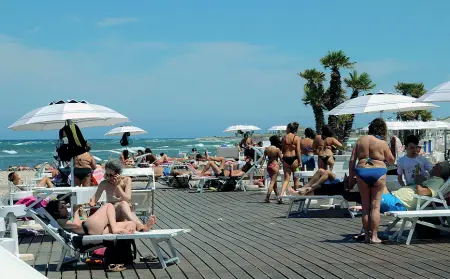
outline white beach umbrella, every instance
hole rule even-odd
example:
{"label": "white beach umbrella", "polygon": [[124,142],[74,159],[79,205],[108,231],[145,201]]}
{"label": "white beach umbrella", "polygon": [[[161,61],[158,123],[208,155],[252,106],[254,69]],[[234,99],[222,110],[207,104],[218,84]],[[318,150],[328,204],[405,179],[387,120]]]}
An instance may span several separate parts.
{"label": "white beach umbrella", "polygon": [[273,126],[267,130],[271,131],[285,131],[287,127],[287,125],[280,125],[276,126]]}
{"label": "white beach umbrella", "polygon": [[234,125],[225,129],[224,132],[232,132],[243,131],[241,132],[253,131],[260,130],[260,128],[256,126],[252,125]]}
{"label": "white beach umbrella", "polygon": [[121,126],[113,129],[106,133],[105,136],[122,136],[124,133],[129,132],[131,136],[132,135],[137,135],[144,134],[148,133],[148,132],[140,128],[133,126]]}
{"label": "white beach umbrella", "polygon": [[71,100],[67,102],[61,101],[53,102],[46,106],[34,110],[26,114],[7,128],[17,131],[22,130],[54,130],[62,128],[66,123],[69,120],[76,124],[81,128],[100,126],[113,126],[125,122],[129,122],[129,119],[123,115],[109,108],[99,105],[89,104],[84,101],[78,102]]}
{"label": "white beach umbrella", "polygon": [[[416,125],[414,122],[400,121],[386,121],[387,126],[388,130],[410,130],[417,129]],[[369,125],[363,127],[362,130],[367,131],[368,131]]]}
{"label": "white beach umbrella", "polygon": [[426,92],[427,93],[417,99],[416,102],[450,102],[450,81],[448,81],[441,84],[440,84]]}
{"label": "white beach umbrella", "polygon": [[358,114],[380,112],[380,116],[385,111],[398,112],[402,112],[418,110],[424,110],[436,108],[439,106],[433,104],[427,103],[414,102],[417,98],[402,95],[392,94],[370,94],[358,97],[347,101],[339,105],[326,114],[333,115]]}
{"label": "white beach umbrella", "polygon": [[[38,131],[43,130],[56,130],[64,127],[65,123],[76,123],[80,128],[84,127],[107,126],[111,126],[125,122],[129,122],[129,119],[123,115],[109,108],[103,106],[90,104],[84,101],[78,102],[74,100],[65,101],[52,102],[48,105],[34,110],[26,114],[13,124],[8,127],[9,128],[16,131],[25,130],[34,130]],[[72,186],[74,186],[74,175],[73,170],[74,166],[72,158],[71,170]]]}
{"label": "white beach umbrella", "polygon": [[2,263],[2,267],[1,271],[4,275],[4,278],[10,278],[33,279],[38,279],[43,278],[41,279],[48,278],[42,274],[27,263],[20,259],[10,252],[1,246],[0,247],[0,260]]}

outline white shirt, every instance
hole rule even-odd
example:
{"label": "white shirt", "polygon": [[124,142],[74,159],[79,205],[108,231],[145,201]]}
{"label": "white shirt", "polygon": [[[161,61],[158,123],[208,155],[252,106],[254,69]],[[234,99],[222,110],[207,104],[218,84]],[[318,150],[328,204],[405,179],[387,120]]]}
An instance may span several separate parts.
{"label": "white shirt", "polygon": [[407,156],[401,157],[397,162],[397,167],[398,167],[397,171],[398,175],[403,175],[406,181],[405,181],[407,185],[414,183],[415,171],[416,165],[419,165],[419,173],[426,178],[430,177],[429,176],[429,172],[434,166],[423,156],[419,155],[414,158],[410,158]]}

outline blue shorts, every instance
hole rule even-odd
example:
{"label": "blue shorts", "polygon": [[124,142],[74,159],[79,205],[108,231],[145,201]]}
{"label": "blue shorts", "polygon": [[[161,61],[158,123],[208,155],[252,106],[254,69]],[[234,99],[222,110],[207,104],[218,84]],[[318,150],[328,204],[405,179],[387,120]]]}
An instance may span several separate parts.
{"label": "blue shorts", "polygon": [[170,168],[169,167],[165,167],[163,171],[163,175],[165,176],[169,176],[170,174]]}
{"label": "blue shorts", "polygon": [[382,213],[390,211],[407,211],[407,209],[402,203],[399,198],[389,193],[386,194],[382,194],[381,202],[380,207],[380,212]]}
{"label": "blue shorts", "polygon": [[302,164],[304,167],[305,165],[307,170],[314,170],[315,166],[315,163],[314,156],[310,155],[302,154],[302,158],[301,156],[302,162]]}

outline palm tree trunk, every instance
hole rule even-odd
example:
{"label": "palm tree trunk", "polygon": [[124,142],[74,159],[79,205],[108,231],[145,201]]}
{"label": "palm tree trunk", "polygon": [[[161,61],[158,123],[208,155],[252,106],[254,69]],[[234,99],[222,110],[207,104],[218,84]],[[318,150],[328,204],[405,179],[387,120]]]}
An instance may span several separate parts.
{"label": "palm tree trunk", "polygon": [[315,119],[316,133],[320,134],[325,121],[324,120],[324,115],[323,110],[321,106],[312,106],[313,111]]}
{"label": "palm tree trunk", "polygon": [[343,142],[346,142],[348,139],[350,135],[351,131],[354,121],[354,115],[351,115],[350,119],[346,120],[345,122],[343,136]]}
{"label": "palm tree trunk", "polygon": [[328,118],[328,125],[334,133],[338,133],[338,117],[333,115],[329,115]]}

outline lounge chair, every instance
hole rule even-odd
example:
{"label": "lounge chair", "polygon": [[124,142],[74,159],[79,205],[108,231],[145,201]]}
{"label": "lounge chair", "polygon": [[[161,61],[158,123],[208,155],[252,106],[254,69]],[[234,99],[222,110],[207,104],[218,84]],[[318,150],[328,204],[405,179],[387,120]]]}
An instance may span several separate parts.
{"label": "lounge chair", "polygon": [[[441,223],[439,226],[435,224],[421,220],[419,218],[423,219],[428,218],[435,218],[437,217],[441,219],[445,217],[450,217],[450,209],[444,209],[440,210],[425,210],[403,211],[396,211],[386,212],[383,214],[397,218],[388,226],[384,233],[391,240],[395,240],[399,242],[405,238],[403,235],[404,231],[407,221],[411,221],[411,225],[408,236],[406,238],[406,245],[409,245],[415,230],[416,225],[419,224],[433,228],[441,230],[450,232],[450,228]],[[390,230],[402,219],[402,224],[399,230],[396,231],[393,235],[389,236]]]}
{"label": "lounge chair", "polygon": [[[305,215],[303,216],[308,216],[308,211],[312,200],[329,199],[327,200],[334,199],[342,200],[340,207],[343,208],[343,204],[347,208],[351,218],[354,218],[356,214],[349,209],[349,205],[347,200],[341,195],[316,195],[312,196],[284,196],[283,199],[289,199],[289,206],[286,218],[289,218],[292,213],[301,213]],[[294,206],[295,202],[299,204],[297,210],[294,210]]]}
{"label": "lounge chair", "polygon": [[[94,235],[88,235],[80,236],[68,232],[58,225],[55,219],[43,208],[33,209],[35,208],[27,208],[27,216],[32,218],[38,223],[62,245],[62,252],[56,270],[60,272],[61,266],[65,263],[64,260],[69,251],[74,253],[74,259],[68,261],[71,263],[79,261],[81,254],[85,254],[101,247],[105,247],[104,241],[112,241],[124,239],[150,239],[163,269],[165,269],[169,263],[175,262],[177,265],[180,261],[177,252],[172,243],[171,238],[182,234],[190,232],[190,229],[164,229],[152,230],[148,232],[137,232],[134,234],[116,234]],[[161,242],[167,242],[173,256],[165,260],[159,245]],[[85,246],[81,243],[91,243]]]}

